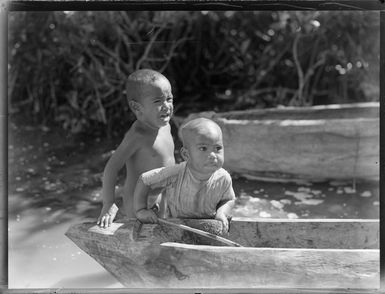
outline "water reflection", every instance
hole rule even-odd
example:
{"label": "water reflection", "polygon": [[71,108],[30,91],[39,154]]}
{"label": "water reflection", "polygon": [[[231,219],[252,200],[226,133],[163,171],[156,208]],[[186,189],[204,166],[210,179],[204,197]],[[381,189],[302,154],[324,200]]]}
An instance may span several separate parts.
{"label": "water reflection", "polygon": [[374,219],[379,218],[379,210],[378,206],[379,196],[379,187],[378,182],[361,182],[355,183],[355,189],[352,188],[352,182],[340,182],[333,181],[329,182],[277,183],[252,181],[242,178],[234,178],[234,188],[238,197],[234,211],[235,216],[240,217],[295,218],[353,218]]}

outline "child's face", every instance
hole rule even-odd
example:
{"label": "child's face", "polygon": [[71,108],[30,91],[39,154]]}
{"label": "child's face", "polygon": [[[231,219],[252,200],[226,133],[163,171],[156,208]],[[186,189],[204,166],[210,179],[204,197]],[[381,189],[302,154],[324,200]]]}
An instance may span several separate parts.
{"label": "child's face", "polygon": [[167,79],[162,78],[155,81],[152,85],[147,85],[142,91],[142,95],[141,99],[139,103],[141,105],[140,109],[142,121],[146,123],[152,127],[157,128],[167,125],[169,122],[173,113],[173,97],[171,89],[171,85]]}
{"label": "child's face", "polygon": [[223,166],[224,160],[224,154],[222,136],[221,132],[214,129],[203,134],[199,134],[190,138],[190,142],[186,148],[185,152],[187,153],[186,159],[187,159],[190,169],[192,170],[194,175],[198,175],[199,179],[206,179],[210,177],[214,172]]}

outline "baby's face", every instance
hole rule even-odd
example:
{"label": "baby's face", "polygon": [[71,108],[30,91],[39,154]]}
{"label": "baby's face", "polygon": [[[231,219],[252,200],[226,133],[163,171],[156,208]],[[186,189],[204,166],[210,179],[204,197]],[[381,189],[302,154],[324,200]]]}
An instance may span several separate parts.
{"label": "baby's face", "polygon": [[189,143],[186,147],[188,154],[188,163],[194,175],[198,175],[199,179],[207,179],[217,170],[223,166],[224,160],[224,155],[222,135],[221,132],[214,128],[206,132],[197,134],[189,139]]}
{"label": "baby's face", "polygon": [[142,90],[142,96],[140,101],[141,107],[142,117],[143,121],[151,126],[158,128],[167,125],[169,122],[173,113],[173,97],[171,89],[171,85],[167,79],[161,78],[163,79],[159,79],[150,85],[146,85]]}

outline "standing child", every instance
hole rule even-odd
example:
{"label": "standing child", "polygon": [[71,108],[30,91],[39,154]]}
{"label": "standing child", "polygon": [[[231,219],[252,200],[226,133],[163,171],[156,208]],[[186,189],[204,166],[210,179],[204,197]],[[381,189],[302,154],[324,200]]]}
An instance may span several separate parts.
{"label": "standing child", "polygon": [[[103,206],[97,222],[101,227],[108,227],[113,221],[116,215],[118,209],[115,203],[115,187],[119,170],[125,165],[126,169],[126,177],[123,191],[123,213],[128,217],[135,217],[133,206],[133,197],[135,186],[139,176],[144,172],[152,169],[175,164],[174,153],[174,144],[170,128],[169,122],[173,112],[173,97],[170,84],[167,78],[158,72],[147,69],[142,69],[133,73],[128,77],[127,84],[128,103],[130,107],[137,119],[133,124],[126,134],[123,140],[106,164],[103,175],[103,186],[102,190]],[[160,193],[160,189],[151,191],[152,197],[157,197]]]}
{"label": "standing child", "polygon": [[161,217],[168,216],[178,218],[214,218],[222,221],[224,230],[228,231],[228,216],[234,204],[235,196],[232,186],[232,181],[228,172],[222,168],[224,160],[224,155],[221,129],[215,122],[204,118],[199,118],[188,122],[181,127],[181,137],[183,144],[181,155],[185,161],[177,165],[155,169],[142,174],[139,178],[134,194],[134,206],[137,218],[143,222],[157,222],[158,217],[154,211],[146,206],[148,193],[151,188],[166,187],[162,200],[160,212]]}

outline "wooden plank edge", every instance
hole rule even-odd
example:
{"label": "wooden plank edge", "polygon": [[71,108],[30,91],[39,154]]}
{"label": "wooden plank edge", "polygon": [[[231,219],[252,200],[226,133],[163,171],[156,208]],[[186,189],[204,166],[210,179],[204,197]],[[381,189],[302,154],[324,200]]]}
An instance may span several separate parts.
{"label": "wooden plank edge", "polygon": [[43,288],[15,289],[9,289],[4,293],[22,294],[20,293],[38,294],[53,293],[68,294],[89,294],[93,293],[98,294],[102,293],[109,294],[127,293],[144,294],[162,293],[169,294],[179,293],[184,294],[225,294],[229,293],[244,294],[303,294],[371,294],[384,293],[377,289],[361,289],[349,288],[345,289],[335,288],[325,288],[321,289],[315,288],[255,288],[251,289],[239,288],[223,288],[219,289],[201,288],[195,288],[193,289],[180,287],[182,288],[153,288],[149,289],[139,288],[118,288],[114,289],[104,288],[92,288],[88,289],[76,288]]}
{"label": "wooden plank edge", "polygon": [[[268,218],[255,218],[237,217],[233,217],[231,221],[244,222],[269,223],[269,222],[274,223],[378,223],[379,225],[379,219],[330,219],[332,218],[324,219],[306,219],[302,218],[296,219],[290,219]],[[172,221],[172,219],[169,220]],[[176,219],[173,220],[176,221]]]}
{"label": "wooden plank edge", "polygon": [[226,253],[226,251],[232,252],[237,251],[275,251],[279,252],[281,251],[302,252],[361,252],[371,252],[374,254],[379,254],[380,249],[353,249],[331,248],[284,248],[278,247],[280,248],[270,247],[235,247],[217,246],[205,245],[189,244],[174,242],[165,242],[160,244],[160,246],[167,247],[171,247],[179,249],[203,250],[207,251],[211,251],[222,252]]}

